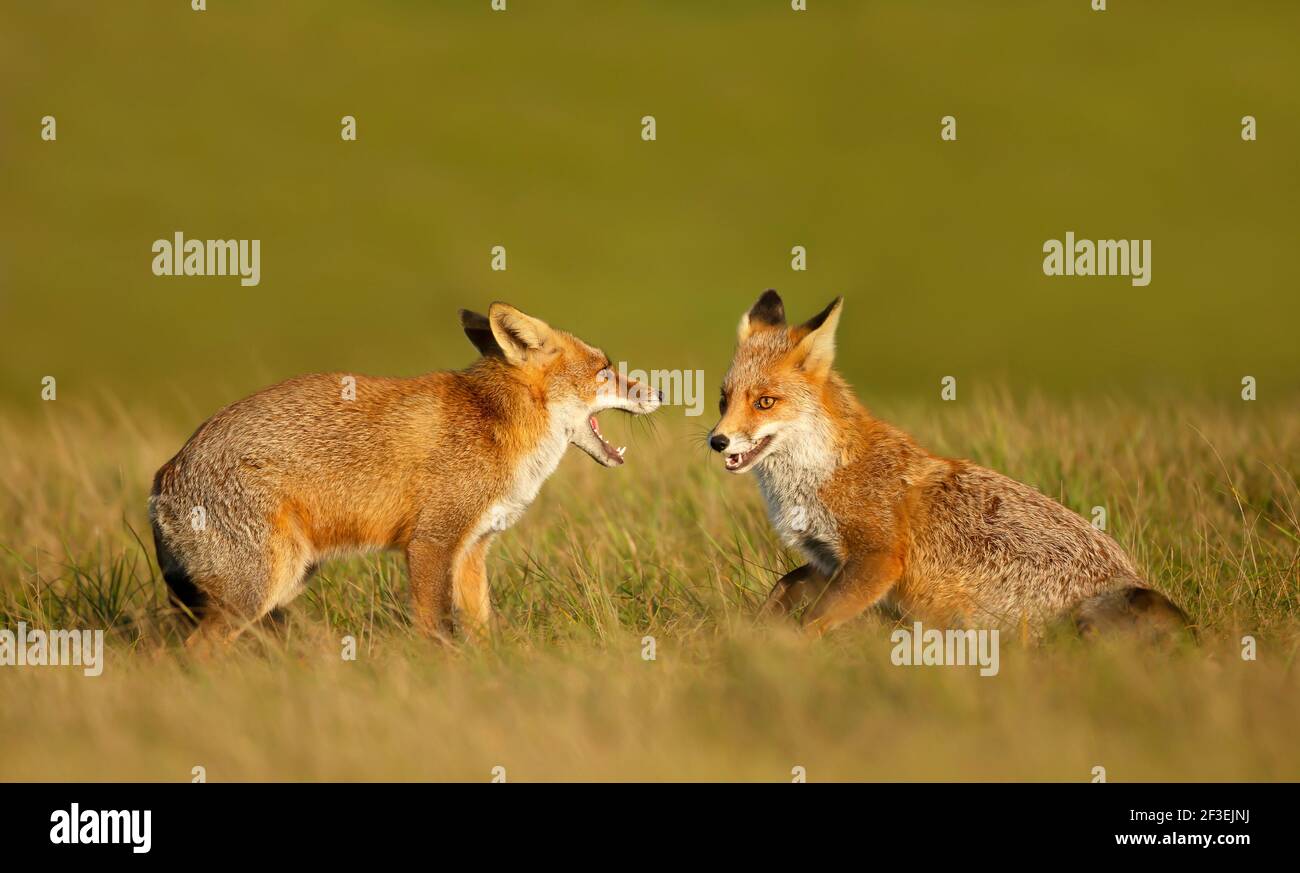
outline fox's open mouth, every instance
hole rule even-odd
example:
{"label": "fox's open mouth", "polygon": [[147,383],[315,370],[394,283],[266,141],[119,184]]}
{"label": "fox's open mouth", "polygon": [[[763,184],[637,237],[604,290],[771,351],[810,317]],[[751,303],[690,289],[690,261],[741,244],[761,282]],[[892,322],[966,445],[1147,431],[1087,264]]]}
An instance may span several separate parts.
{"label": "fox's open mouth", "polygon": [[765,450],[772,440],[772,435],[763,438],[746,452],[729,454],[725,455],[725,470],[732,472],[738,472],[742,471],[752,464],[755,459]]}
{"label": "fox's open mouth", "polygon": [[589,427],[598,440],[606,457],[614,465],[623,464],[626,447],[620,447],[616,448],[604,438],[600,430],[596,417],[594,415],[589,418]]}

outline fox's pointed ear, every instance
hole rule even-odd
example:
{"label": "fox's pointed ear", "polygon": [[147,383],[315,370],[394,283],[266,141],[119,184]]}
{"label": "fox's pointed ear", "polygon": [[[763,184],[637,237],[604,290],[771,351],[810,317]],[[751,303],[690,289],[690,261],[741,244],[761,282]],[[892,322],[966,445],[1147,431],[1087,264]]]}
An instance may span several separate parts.
{"label": "fox's pointed ear", "polygon": [[744,342],[755,330],[765,327],[784,327],[786,323],[785,313],[782,300],[775,290],[769,289],[763,293],[753,306],[742,316],[739,326],[738,335],[739,341]]}
{"label": "fox's pointed ear", "polygon": [[792,337],[795,341],[793,355],[796,362],[801,369],[818,378],[825,378],[833,363],[835,350],[835,333],[842,307],[843,297],[838,297],[821,312],[792,332]]}
{"label": "fox's pointed ear", "polygon": [[462,326],[466,335],[482,356],[503,356],[503,351],[494,336],[487,316],[465,309],[460,309],[459,314]]}
{"label": "fox's pointed ear", "polygon": [[514,364],[524,364],[529,356],[546,348],[552,337],[552,330],[545,322],[527,315],[508,304],[497,302],[490,306],[488,316],[490,330],[506,360]]}

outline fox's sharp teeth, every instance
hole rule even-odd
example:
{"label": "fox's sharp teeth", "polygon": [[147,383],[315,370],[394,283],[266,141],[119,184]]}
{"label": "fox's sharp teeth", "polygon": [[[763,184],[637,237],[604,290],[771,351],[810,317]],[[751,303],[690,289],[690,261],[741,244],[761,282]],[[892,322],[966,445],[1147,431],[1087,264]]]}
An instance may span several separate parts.
{"label": "fox's sharp teeth", "polygon": [[618,447],[616,451],[621,458],[624,455],[627,447]]}

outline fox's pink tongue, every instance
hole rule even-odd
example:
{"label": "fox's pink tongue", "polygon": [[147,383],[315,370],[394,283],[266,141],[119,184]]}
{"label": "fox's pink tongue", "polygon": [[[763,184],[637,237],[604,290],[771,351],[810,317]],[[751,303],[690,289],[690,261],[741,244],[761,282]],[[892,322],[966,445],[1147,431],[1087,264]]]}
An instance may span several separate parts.
{"label": "fox's pink tongue", "polygon": [[603,436],[599,428],[596,417],[594,415],[589,418],[589,424],[594,434],[602,444],[609,458],[619,464],[623,463],[623,457],[627,447],[620,447],[616,448],[610,444]]}

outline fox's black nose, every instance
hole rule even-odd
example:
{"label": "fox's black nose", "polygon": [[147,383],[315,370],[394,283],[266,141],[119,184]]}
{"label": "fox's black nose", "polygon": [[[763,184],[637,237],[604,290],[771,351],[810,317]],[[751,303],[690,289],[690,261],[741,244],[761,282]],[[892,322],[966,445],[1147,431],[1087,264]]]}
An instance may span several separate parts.
{"label": "fox's black nose", "polygon": [[717,434],[710,438],[709,443],[713,450],[717,452],[721,452],[726,449],[729,443],[729,439],[725,435]]}

